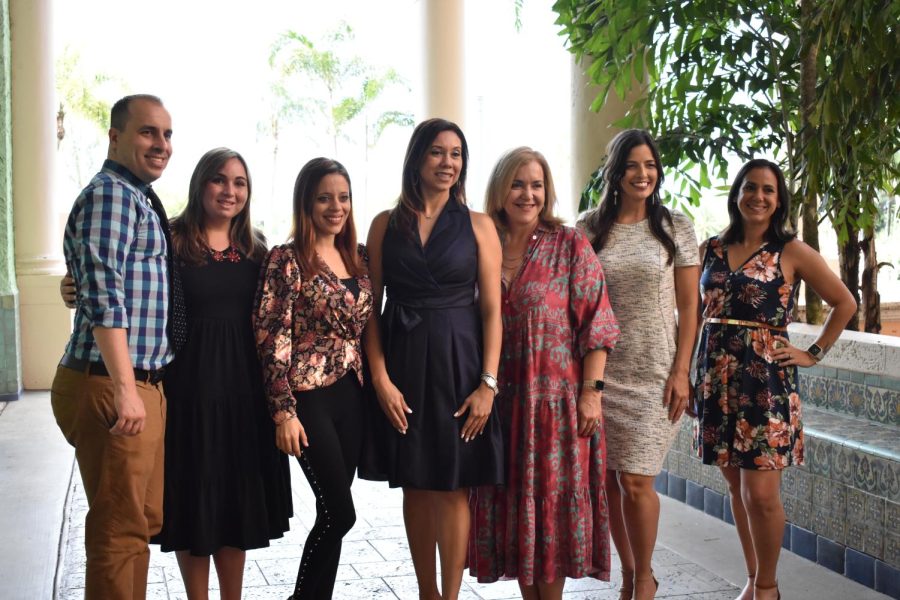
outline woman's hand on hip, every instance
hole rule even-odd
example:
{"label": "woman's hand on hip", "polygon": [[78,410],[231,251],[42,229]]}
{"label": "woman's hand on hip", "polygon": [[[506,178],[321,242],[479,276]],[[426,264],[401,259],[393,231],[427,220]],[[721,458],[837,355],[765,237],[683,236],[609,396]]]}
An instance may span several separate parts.
{"label": "woman's hand on hip", "polygon": [[776,335],[772,337],[776,343],[776,349],[772,352],[772,356],[779,366],[783,367],[788,366],[810,367],[818,363],[808,351],[798,348],[790,343],[786,337]]}
{"label": "woman's hand on hip", "polygon": [[394,428],[402,434],[405,434],[408,428],[408,423],[405,415],[413,412],[406,403],[403,395],[395,385],[389,380],[386,381],[374,384],[379,403],[384,413]]}
{"label": "woman's hand on hip", "polygon": [[308,442],[305,430],[298,418],[294,417],[286,419],[276,426],[275,438],[276,446],[283,452],[291,456],[300,457],[302,452],[302,447],[308,447]]}
{"label": "woman's hand on hip", "polygon": [[583,389],[580,394],[577,403],[577,411],[578,433],[580,436],[587,437],[593,436],[599,429],[601,424],[602,414],[601,402],[602,394],[599,390],[587,389]]}
{"label": "woman's hand on hip", "polygon": [[671,372],[668,377],[664,389],[663,401],[664,405],[668,407],[668,415],[670,422],[677,423],[687,408],[691,395],[691,388],[687,372]]}
{"label": "woman's hand on hip", "polygon": [[495,393],[482,382],[477,389],[471,394],[466,399],[462,406],[454,413],[453,417],[459,417],[468,412],[468,416],[462,428],[460,437],[467,442],[483,432],[492,409]]}

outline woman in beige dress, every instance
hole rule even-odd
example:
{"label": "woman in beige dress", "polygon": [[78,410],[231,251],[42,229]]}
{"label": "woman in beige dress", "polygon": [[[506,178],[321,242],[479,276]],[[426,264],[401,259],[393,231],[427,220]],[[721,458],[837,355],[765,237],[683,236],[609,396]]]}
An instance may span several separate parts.
{"label": "woman in beige dress", "polygon": [[621,336],[607,364],[604,398],[608,458],[607,489],[610,511],[610,532],[622,563],[622,585],[619,598],[645,600],[654,597],[658,584],[651,571],[651,559],[656,540],[659,517],[659,499],[652,485],[676,434],[689,397],[688,375],[697,322],[699,259],[693,226],[686,216],[662,206],[659,192],[663,177],[658,150],[648,132],[631,129],[618,134],[608,146],[608,160],[604,169],[605,195],[599,207],[587,215],[582,223],[602,264],[606,276],[611,304],[620,324]]}

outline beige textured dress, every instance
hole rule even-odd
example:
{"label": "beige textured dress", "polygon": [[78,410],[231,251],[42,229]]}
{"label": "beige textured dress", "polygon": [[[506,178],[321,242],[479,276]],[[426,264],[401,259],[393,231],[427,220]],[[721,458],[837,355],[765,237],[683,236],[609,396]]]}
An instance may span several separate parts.
{"label": "beige textured dress", "polygon": [[676,351],[677,338],[676,334],[674,268],[699,264],[698,246],[692,223],[685,215],[672,210],[674,228],[663,224],[675,241],[676,251],[673,264],[667,265],[667,252],[651,232],[647,220],[632,224],[614,224],[605,248],[598,253],[606,278],[610,301],[622,332],[617,344],[607,361],[603,402],[608,458],[608,469],[649,476],[656,476],[680,426],[668,421],[668,410],[663,403],[663,392]]}

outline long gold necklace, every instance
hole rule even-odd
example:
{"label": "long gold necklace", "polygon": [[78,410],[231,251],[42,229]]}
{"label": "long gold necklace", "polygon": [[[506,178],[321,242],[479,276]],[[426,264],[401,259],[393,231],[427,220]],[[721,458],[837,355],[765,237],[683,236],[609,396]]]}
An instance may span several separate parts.
{"label": "long gold necklace", "polygon": [[[525,247],[520,255],[511,257],[504,251],[502,252],[501,269],[501,278],[507,288],[518,275],[524,266],[525,260],[529,254],[530,248],[530,242],[526,241]],[[531,240],[535,240],[537,236],[533,233],[529,236]],[[507,272],[510,275],[507,277]]]}
{"label": "long gold necklace", "polygon": [[509,257],[506,253],[502,253],[501,270],[501,278],[507,290],[522,268],[528,251],[527,246],[525,250],[521,255],[514,257]]}
{"label": "long gold necklace", "polygon": [[502,258],[503,264],[517,264],[523,260],[527,254],[527,250],[518,256],[514,257],[510,257],[503,253]]}

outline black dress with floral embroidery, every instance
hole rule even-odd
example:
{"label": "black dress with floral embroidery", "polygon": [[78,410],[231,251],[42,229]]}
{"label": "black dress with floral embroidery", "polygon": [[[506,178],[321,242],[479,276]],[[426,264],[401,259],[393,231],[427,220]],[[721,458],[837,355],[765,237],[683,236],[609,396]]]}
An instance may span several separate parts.
{"label": "black dress with floral embroidery", "polygon": [[793,305],[794,285],[785,281],[780,262],[784,243],[766,242],[734,272],[729,267],[726,247],[717,236],[707,242],[701,282],[704,322],[697,356],[696,392],[699,420],[698,446],[700,455],[705,464],[763,470],[776,469],[803,464],[803,435],[800,402],[797,392],[797,367],[780,367],[772,356],[776,335],[787,337],[787,332],[742,324],[708,323],[708,318],[728,319],[760,323],[779,328],[788,326]]}
{"label": "black dress with floral embroidery", "polygon": [[222,251],[211,251],[203,265],[181,265],[181,273],[189,319],[187,341],[172,364],[166,368],[164,386],[168,407],[165,446],[164,514],[162,532],[151,541],[160,544],[163,551],[188,551],[195,556],[208,556],[227,546],[244,550],[264,547],[287,531],[293,512],[288,459],[274,444],[274,426],[267,411],[251,318],[260,265],[232,247]]}

